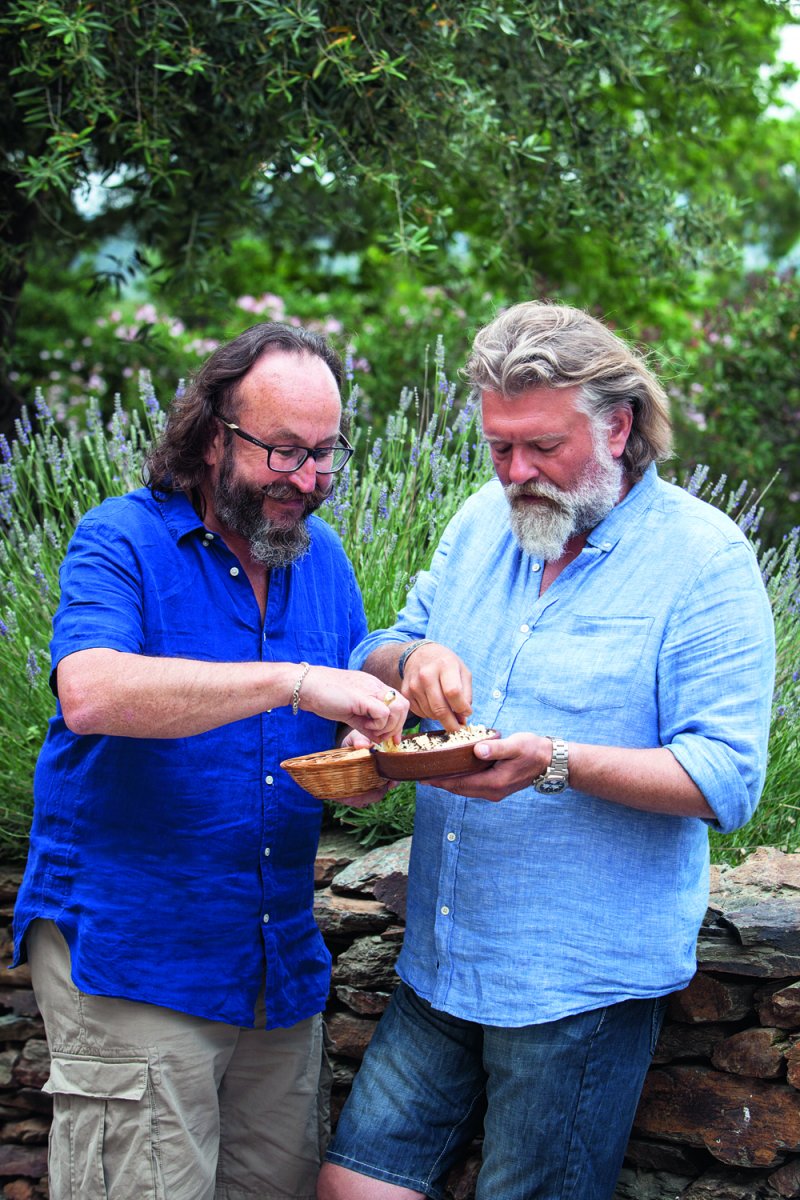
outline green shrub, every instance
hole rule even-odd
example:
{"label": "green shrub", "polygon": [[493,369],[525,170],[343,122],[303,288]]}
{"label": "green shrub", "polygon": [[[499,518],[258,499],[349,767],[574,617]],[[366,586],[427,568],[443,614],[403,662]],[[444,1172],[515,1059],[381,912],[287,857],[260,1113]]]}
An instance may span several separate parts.
{"label": "green shrub", "polygon": [[713,478],[724,473],[731,479],[767,482],[778,472],[781,485],[772,493],[761,534],[776,542],[784,530],[800,523],[800,280],[793,272],[780,277],[773,274],[751,277],[741,295],[711,311],[696,323],[695,334],[684,354],[685,371],[672,387],[679,453],[683,462],[704,462]]}
{"label": "green shrub", "polygon": [[[163,419],[149,376],[143,375],[138,403],[126,407],[117,399],[110,422],[102,420],[97,399],[88,400],[80,430],[56,423],[42,396],[37,398],[37,432],[25,417],[11,446],[0,438],[0,651],[5,702],[0,717],[0,846],[6,856],[24,857],[30,814],[33,767],[54,703],[48,686],[50,625],[57,598],[58,568],[79,515],[105,497],[135,488],[146,442],[160,429]],[[403,389],[395,409],[380,429],[358,414],[362,393],[353,379],[347,404],[357,453],[322,512],[344,539],[362,588],[370,627],[391,624],[417,571],[426,566],[446,523],[468,495],[493,473],[472,412],[446,374],[441,340],[429,361],[426,357],[419,389]],[[724,480],[710,488],[707,467],[682,483],[726,510],[756,541],[777,627],[778,667],[766,788],[756,816],[745,829],[724,838],[712,833],[712,853],[717,861],[733,861],[760,843],[800,850],[797,817],[800,795],[795,765],[800,744],[800,587],[797,528],[776,547],[761,552],[757,538],[765,510],[758,493],[743,486],[727,490]],[[331,818],[352,826],[367,845],[409,834],[413,821],[413,791],[405,784],[367,810],[331,806]]]}
{"label": "green shrub", "polygon": [[374,247],[351,262],[329,262],[321,248],[316,260],[302,263],[256,239],[243,237],[219,257],[193,297],[171,300],[129,283],[122,295],[92,293],[90,266],[36,263],[22,297],[17,340],[10,365],[10,378],[21,395],[30,397],[38,386],[58,420],[80,423],[91,400],[110,410],[112,396],[129,392],[140,370],[147,370],[159,395],[169,394],[179,378],[190,376],[218,343],[233,338],[260,319],[302,324],[327,335],[342,354],[351,353],[359,376],[361,413],[372,423],[385,424],[401,388],[416,376],[427,349],[441,335],[454,362],[464,361],[474,330],[493,316],[503,297],[487,292],[454,266],[447,284],[439,284]]}

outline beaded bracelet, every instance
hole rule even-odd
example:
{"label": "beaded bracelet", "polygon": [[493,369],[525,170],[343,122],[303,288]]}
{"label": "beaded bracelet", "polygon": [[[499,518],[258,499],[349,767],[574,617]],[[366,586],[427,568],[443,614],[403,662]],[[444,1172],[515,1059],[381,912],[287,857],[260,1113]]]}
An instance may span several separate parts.
{"label": "beaded bracelet", "polygon": [[402,681],[404,678],[405,667],[408,659],[417,649],[427,644],[432,644],[431,639],[422,639],[414,642],[405,649],[400,656],[398,661],[397,668],[399,677]]}
{"label": "beaded bracelet", "polygon": [[309,662],[301,662],[301,671],[295,684],[292,696],[292,712],[294,716],[298,716],[300,693],[302,684],[310,668]]}

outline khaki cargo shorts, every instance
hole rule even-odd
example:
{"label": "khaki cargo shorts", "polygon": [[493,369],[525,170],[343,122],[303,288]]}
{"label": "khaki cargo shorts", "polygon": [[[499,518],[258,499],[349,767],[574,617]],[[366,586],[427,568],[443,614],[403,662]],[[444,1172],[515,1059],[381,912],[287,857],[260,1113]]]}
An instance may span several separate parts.
{"label": "khaki cargo shorts", "polygon": [[306,1019],[289,1029],[270,1030],[238,1028],[147,1004],[81,993],[71,981],[68,946],[52,921],[36,920],[25,934],[36,997],[43,1017],[51,1053],[51,1074],[43,1090],[53,1095],[54,1111],[49,1150],[50,1197],[58,1200],[313,1200],[317,1175],[329,1132],[329,1076],[321,1016]]}

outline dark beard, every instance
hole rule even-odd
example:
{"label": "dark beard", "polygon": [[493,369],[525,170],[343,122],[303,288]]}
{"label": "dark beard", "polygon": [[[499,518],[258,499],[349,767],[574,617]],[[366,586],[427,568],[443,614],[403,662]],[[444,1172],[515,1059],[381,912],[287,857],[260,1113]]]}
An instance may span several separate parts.
{"label": "dark beard", "polygon": [[[305,519],[320,507],[328,493],[317,487],[310,493],[300,493],[292,484],[274,483],[258,489],[234,478],[232,457],[225,454],[213,495],[214,512],[217,519],[225,528],[247,540],[252,558],[269,570],[285,567],[302,557],[309,550],[310,538]],[[284,527],[264,516],[263,503],[266,496],[277,500],[302,497],[304,506],[300,517]]]}

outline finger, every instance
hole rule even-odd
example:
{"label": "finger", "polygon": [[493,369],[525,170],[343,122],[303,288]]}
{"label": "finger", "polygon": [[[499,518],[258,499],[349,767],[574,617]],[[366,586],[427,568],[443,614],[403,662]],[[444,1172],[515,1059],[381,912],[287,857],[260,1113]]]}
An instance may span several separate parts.
{"label": "finger", "polygon": [[346,806],[359,809],[368,807],[382,800],[388,789],[382,787],[377,789],[373,789],[368,792],[362,793],[349,798],[341,799],[336,802]]}
{"label": "finger", "polygon": [[457,709],[450,703],[441,686],[440,681],[436,679],[425,681],[424,689],[417,688],[413,707],[414,711],[420,715],[436,721],[448,732],[453,732],[466,722],[462,719],[463,715],[463,701],[459,696]]}
{"label": "finger", "polygon": [[494,785],[490,786],[484,772],[464,776],[425,780],[426,783],[442,790],[471,799],[481,799],[496,803],[503,799],[507,793],[506,789]]}
{"label": "finger", "polygon": [[364,748],[368,748],[371,743],[369,738],[357,730],[353,729],[345,737],[341,743],[342,747],[358,749]]}

